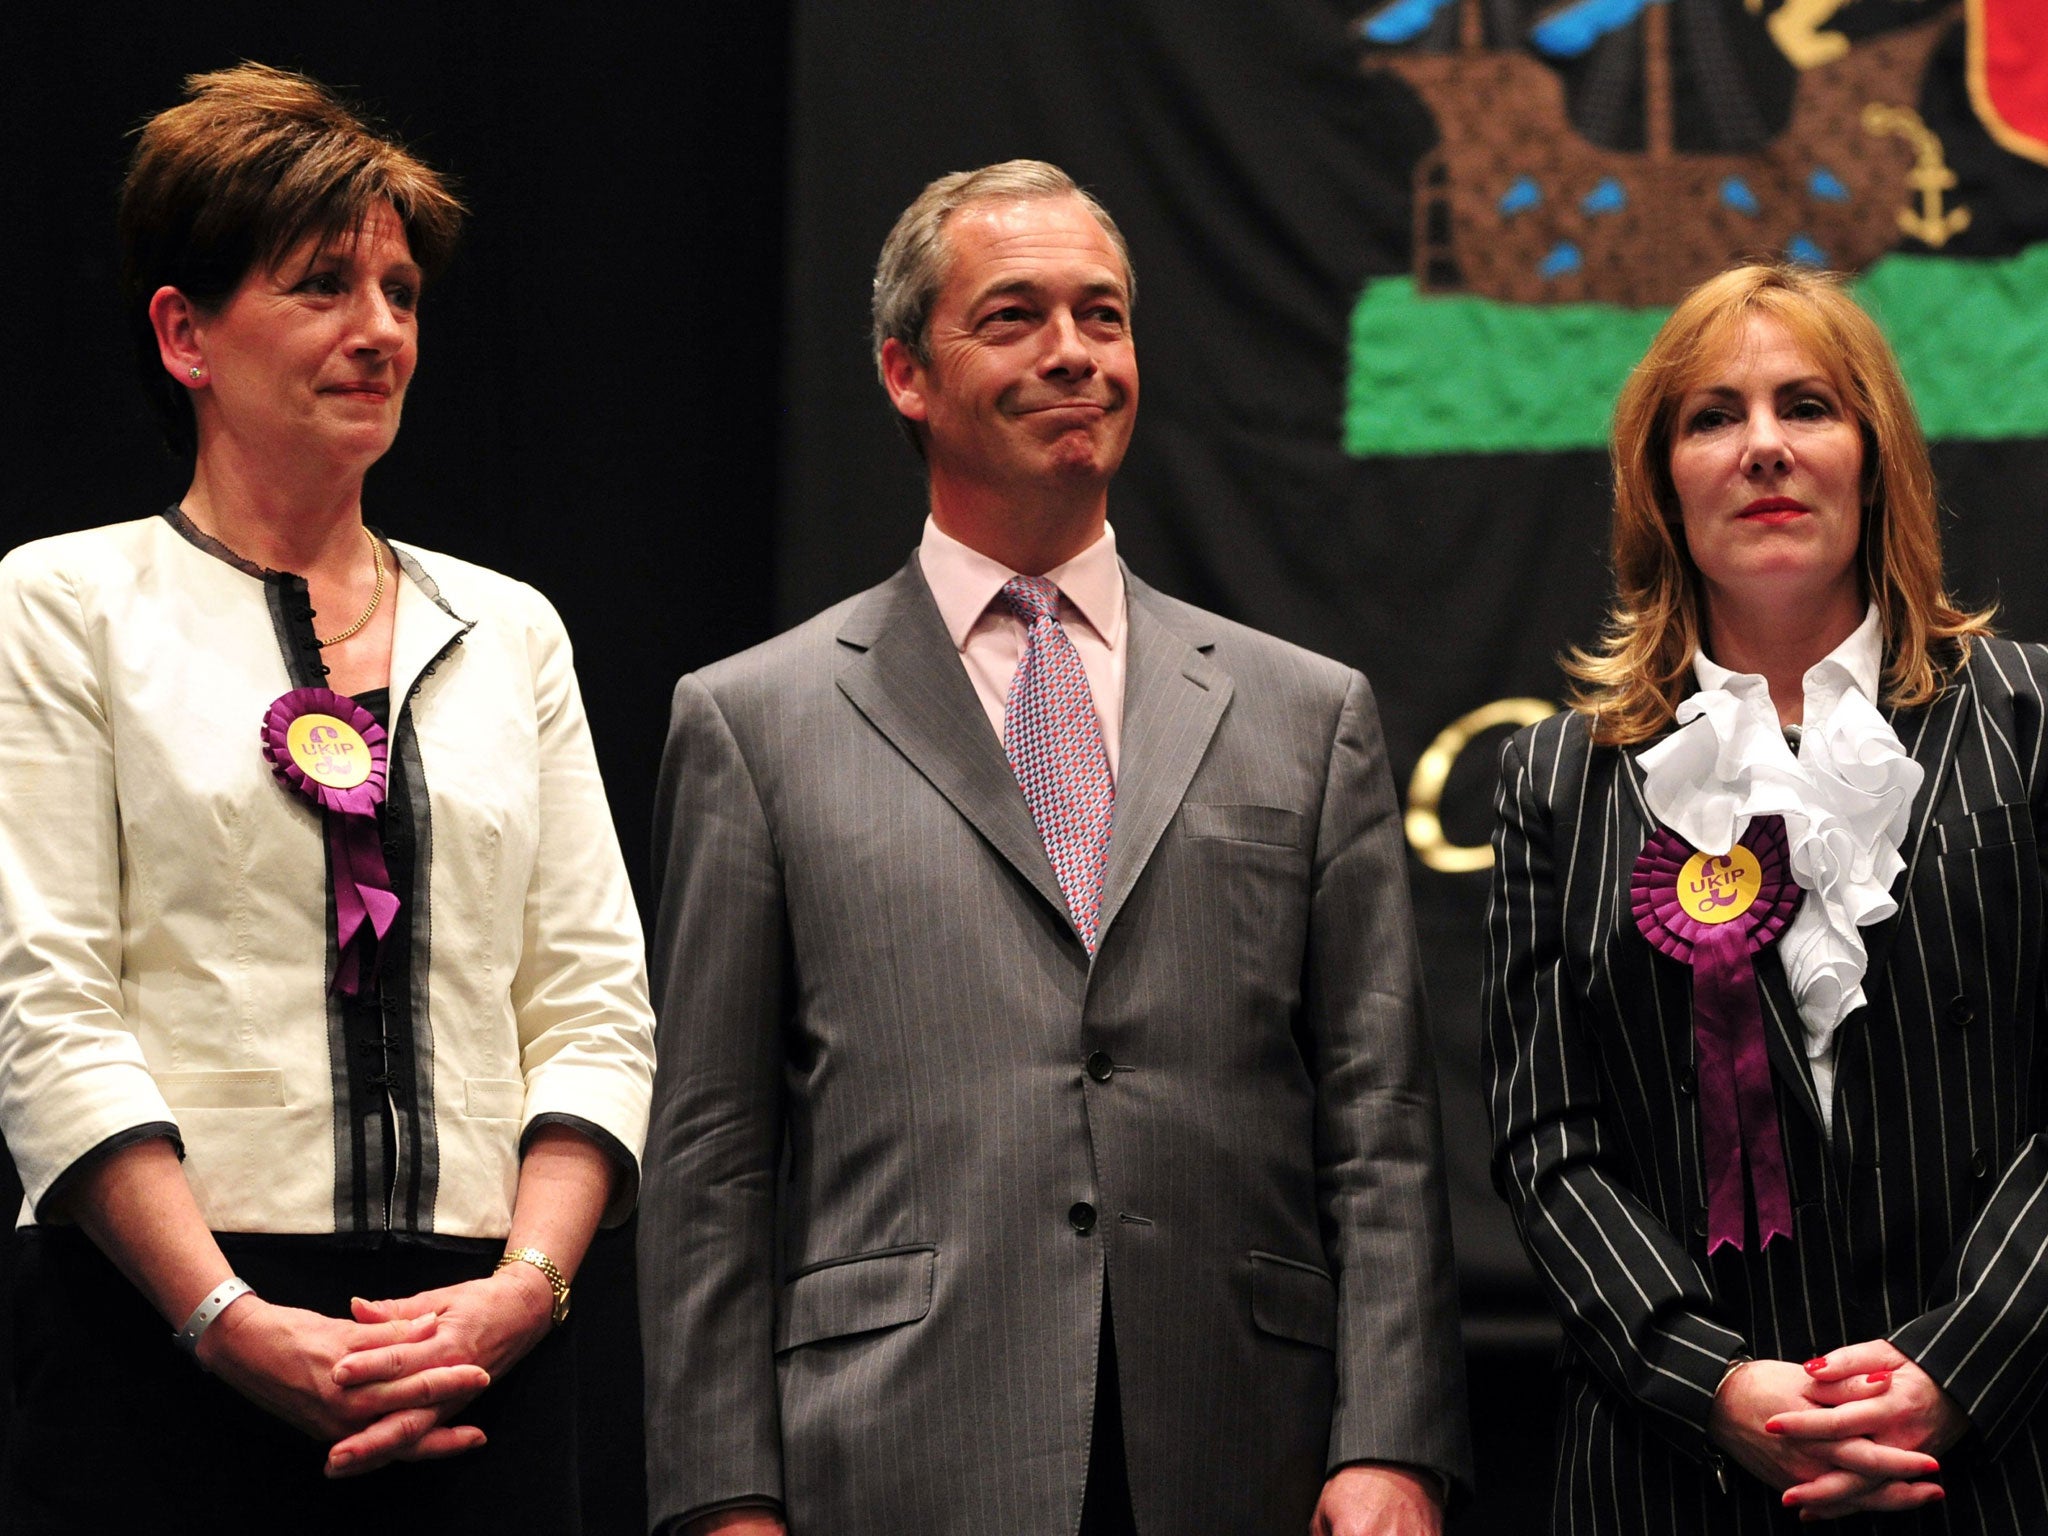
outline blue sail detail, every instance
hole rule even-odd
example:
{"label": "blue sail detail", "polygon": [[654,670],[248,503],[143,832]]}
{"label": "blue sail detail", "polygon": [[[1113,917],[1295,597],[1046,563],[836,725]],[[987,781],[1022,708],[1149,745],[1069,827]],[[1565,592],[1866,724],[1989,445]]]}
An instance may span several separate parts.
{"label": "blue sail detail", "polygon": [[1502,216],[1509,217],[1540,205],[1543,200],[1542,188],[1530,177],[1525,175],[1517,178],[1502,195],[1497,203]]}
{"label": "blue sail detail", "polygon": [[1365,40],[1374,44],[1393,45],[1407,43],[1417,38],[1452,0],[1390,0],[1387,4],[1358,22],[1358,31]]}
{"label": "blue sail detail", "polygon": [[1811,173],[1808,180],[1808,190],[1816,198],[1831,202],[1849,202],[1852,197],[1850,190],[1826,167],[1816,167]]}
{"label": "blue sail detail", "polygon": [[1731,176],[1724,179],[1720,187],[1720,199],[1727,207],[1749,216],[1757,216],[1762,209],[1759,201],[1745,180],[1737,176]]}
{"label": "blue sail detail", "polygon": [[1798,264],[1816,267],[1824,267],[1828,265],[1827,253],[1807,235],[1801,232],[1793,236],[1787,243],[1786,254],[1789,260]]}
{"label": "blue sail detail", "polygon": [[1626,191],[1618,180],[1612,177],[1605,177],[1581,200],[1581,208],[1587,215],[1597,215],[1618,212],[1626,208],[1628,201]]}
{"label": "blue sail detail", "polygon": [[1539,265],[1539,275],[1549,281],[1579,271],[1583,265],[1583,258],[1578,245],[1568,241],[1558,243],[1543,259]]}
{"label": "blue sail detail", "polygon": [[1585,53],[1605,35],[1633,22],[1649,4],[1665,3],[1665,0],[1568,0],[1541,19],[1530,31],[1531,40],[1539,50],[1553,57],[1576,57]]}

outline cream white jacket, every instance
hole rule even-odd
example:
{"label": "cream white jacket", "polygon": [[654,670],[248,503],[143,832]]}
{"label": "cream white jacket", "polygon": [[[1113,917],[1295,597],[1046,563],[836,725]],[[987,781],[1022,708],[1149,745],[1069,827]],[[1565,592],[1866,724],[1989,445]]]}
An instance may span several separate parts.
{"label": "cream white jacket", "polygon": [[163,516],[25,544],[0,561],[0,1125],[26,1188],[23,1222],[87,1154],[152,1134],[173,1134],[205,1219],[219,1231],[321,1232],[386,1227],[486,1239],[507,1233],[522,1135],[539,1120],[569,1123],[590,1135],[622,1165],[610,1221],[631,1208],[648,1109],[653,1047],[639,923],[591,746],[566,636],[552,607],[530,587],[457,559],[399,546],[391,688],[392,754],[404,757],[410,807],[386,806],[413,836],[418,879],[404,912],[410,963],[385,989],[410,999],[406,1075],[391,1097],[392,1137],[360,1135],[364,1080],[328,985],[333,959],[326,850],[319,813],[272,777],[257,732],[271,701],[318,675],[303,582],[237,564]]}

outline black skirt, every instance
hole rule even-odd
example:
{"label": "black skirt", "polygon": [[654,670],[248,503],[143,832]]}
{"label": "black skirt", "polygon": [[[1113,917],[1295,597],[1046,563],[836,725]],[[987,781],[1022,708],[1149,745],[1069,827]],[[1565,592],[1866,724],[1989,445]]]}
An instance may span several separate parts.
{"label": "black skirt", "polygon": [[[579,1533],[573,1321],[553,1333],[472,1403],[459,1420],[484,1429],[487,1445],[447,1460],[391,1465],[353,1479],[330,1481],[321,1474],[327,1447],[266,1413],[202,1370],[172,1342],[167,1325],[89,1239],[72,1228],[34,1227],[20,1231],[14,1305],[15,1405],[0,1484],[0,1527],[15,1536],[118,1536],[128,1533],[348,1532],[350,1536],[519,1531]],[[399,1297],[489,1274],[503,1244],[427,1238],[225,1234],[219,1240],[233,1268],[267,1301],[347,1318],[351,1296]]]}

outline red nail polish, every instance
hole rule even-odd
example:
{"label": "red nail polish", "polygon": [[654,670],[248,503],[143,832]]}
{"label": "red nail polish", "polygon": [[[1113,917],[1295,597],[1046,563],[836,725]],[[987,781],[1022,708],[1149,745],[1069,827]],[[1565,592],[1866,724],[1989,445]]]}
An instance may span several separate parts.
{"label": "red nail polish", "polygon": [[1803,1367],[1810,1373],[1815,1373],[1825,1368],[1828,1360],[1823,1356],[1808,1360]]}
{"label": "red nail polish", "polygon": [[1782,1428],[1774,1421],[1767,1421],[1764,1426],[1766,1432],[1775,1435],[1779,1435],[1783,1433]]}
{"label": "red nail polish", "polygon": [[1866,1380],[1869,1384],[1878,1385],[1884,1385],[1889,1382],[1890,1371],[1880,1371],[1868,1374]]}

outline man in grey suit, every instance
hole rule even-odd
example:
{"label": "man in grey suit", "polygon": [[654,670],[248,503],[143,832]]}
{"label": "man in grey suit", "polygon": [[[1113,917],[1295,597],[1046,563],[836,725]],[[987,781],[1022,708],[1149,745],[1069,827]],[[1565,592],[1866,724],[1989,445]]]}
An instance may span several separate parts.
{"label": "man in grey suit", "polygon": [[797,1536],[1434,1533],[1445,1488],[1469,1475],[1463,1388],[1433,1075],[1422,1018],[1400,825],[1370,691],[1360,674],[1153,592],[1118,564],[1105,506],[1139,403],[1128,254],[1110,217],[1054,166],[1014,161],[933,182],[885,243],[875,283],[876,364],[929,472],[929,514],[920,548],[899,574],[773,641],[679,682],[659,797],[656,849],[665,864],[655,942],[660,1062],[641,1207],[640,1252],[651,1520],[659,1532],[792,1531]]}

